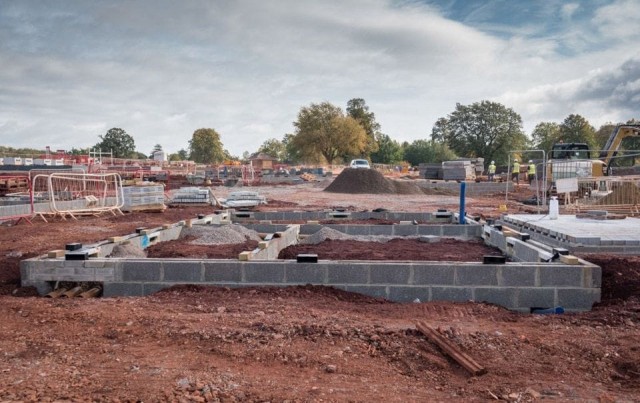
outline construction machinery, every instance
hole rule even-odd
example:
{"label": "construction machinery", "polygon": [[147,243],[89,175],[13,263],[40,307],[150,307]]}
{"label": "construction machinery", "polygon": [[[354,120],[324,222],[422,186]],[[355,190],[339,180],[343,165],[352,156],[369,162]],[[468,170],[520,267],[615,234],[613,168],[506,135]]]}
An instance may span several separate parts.
{"label": "construction machinery", "polygon": [[612,160],[617,154],[621,144],[625,138],[636,136],[640,137],[640,124],[622,124],[616,126],[612,132],[603,149],[597,158],[592,156],[589,147],[586,143],[557,143],[553,145],[549,158],[548,169],[548,176],[549,180],[553,180],[572,177],[600,177],[610,174]]}

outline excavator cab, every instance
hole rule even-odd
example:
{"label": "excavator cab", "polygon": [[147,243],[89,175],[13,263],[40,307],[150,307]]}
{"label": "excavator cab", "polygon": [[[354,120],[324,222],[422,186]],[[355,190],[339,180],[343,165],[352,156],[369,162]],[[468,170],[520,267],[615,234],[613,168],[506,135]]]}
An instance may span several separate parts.
{"label": "excavator cab", "polygon": [[553,145],[551,153],[550,159],[554,160],[571,159],[591,159],[591,154],[589,150],[589,146],[585,143],[558,143]]}

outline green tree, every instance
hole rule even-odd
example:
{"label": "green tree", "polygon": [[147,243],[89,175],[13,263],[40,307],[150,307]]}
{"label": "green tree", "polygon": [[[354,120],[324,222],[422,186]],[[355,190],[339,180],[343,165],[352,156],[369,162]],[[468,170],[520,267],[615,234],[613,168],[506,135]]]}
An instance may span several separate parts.
{"label": "green tree", "polygon": [[553,145],[557,143],[561,138],[560,125],[553,122],[542,122],[537,124],[532,133],[533,148],[543,150],[549,155]]}
{"label": "green tree", "polygon": [[293,139],[295,135],[291,133],[288,133],[283,136],[282,142],[284,146],[286,151],[286,155],[284,161],[288,163],[297,163],[303,161],[298,151],[293,144]]}
{"label": "green tree", "polygon": [[113,157],[118,158],[131,158],[137,156],[135,149],[135,143],[133,137],[129,135],[126,131],[120,128],[110,128],[104,136],[99,136],[101,141],[94,146],[94,148],[103,152],[111,152]]}
{"label": "green tree", "polygon": [[185,149],[181,149],[176,153],[170,154],[168,158],[171,161],[183,161],[188,160],[188,153]]}
{"label": "green tree", "polygon": [[353,98],[347,102],[347,107],[346,109],[347,115],[355,119],[364,129],[367,135],[367,148],[364,153],[364,154],[368,155],[378,150],[379,145],[378,140],[380,133],[381,126],[376,122],[374,113],[369,111],[369,108],[366,104],[365,100],[361,98]]}
{"label": "green tree", "polygon": [[285,161],[287,152],[285,144],[281,141],[274,138],[266,140],[259,148],[257,152],[263,153],[275,158],[279,161]]}
{"label": "green tree", "polygon": [[371,154],[371,161],[375,163],[390,164],[401,162],[403,159],[403,149],[400,143],[392,139],[387,134],[380,133],[378,136],[378,150]]}
{"label": "green tree", "polygon": [[527,138],[522,129],[522,120],[519,114],[501,104],[489,101],[481,101],[468,106],[456,104],[456,110],[449,115],[447,119],[442,118],[438,120],[432,131],[432,139],[443,139],[450,149],[460,156],[469,157],[482,157],[486,160],[494,160],[499,164],[506,163],[510,151],[524,148],[527,142]]}
{"label": "green tree", "polygon": [[595,128],[582,116],[576,114],[572,114],[565,118],[562,124],[560,124],[560,135],[564,143],[586,143],[591,150],[597,150],[598,148]]}
{"label": "green tree", "polygon": [[421,163],[440,163],[444,161],[457,159],[457,157],[453,151],[448,148],[446,144],[427,140],[416,140],[404,148],[404,159],[412,165],[417,165]]}
{"label": "green tree", "polygon": [[323,158],[327,163],[332,163],[340,157],[355,156],[360,156],[367,150],[367,134],[360,124],[350,116],[345,116],[341,109],[327,102],[319,104],[312,104],[308,107],[302,107],[298,115],[297,121],[293,123],[296,129],[295,135],[291,140],[291,147],[304,161],[319,162]]}
{"label": "green tree", "polygon": [[225,159],[225,153],[218,133],[213,128],[200,128],[193,132],[192,138],[189,142],[190,155],[190,159],[198,163],[210,164],[215,163],[219,163]]}

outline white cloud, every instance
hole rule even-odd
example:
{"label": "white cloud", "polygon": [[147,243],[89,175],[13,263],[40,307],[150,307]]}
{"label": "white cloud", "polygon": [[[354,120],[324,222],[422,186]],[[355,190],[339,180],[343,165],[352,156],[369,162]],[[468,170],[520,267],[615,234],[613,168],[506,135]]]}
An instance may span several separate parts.
{"label": "white cloud", "polygon": [[[541,120],[557,120],[576,112],[595,122],[603,115],[631,113],[638,97],[635,63],[639,55],[629,53],[640,34],[617,18],[638,15],[638,1],[617,1],[593,11],[591,21],[574,21],[587,6],[553,1],[545,19],[559,13],[565,16],[561,31],[546,34],[539,20],[517,25],[472,25],[446,18],[441,11],[419,2],[374,0],[365,4],[357,0],[312,2],[300,0],[211,2],[138,1],[37,3],[11,0],[0,12],[0,144],[23,147],[81,148],[91,146],[111,127],[121,127],[134,137],[138,149],[146,153],[158,142],[170,153],[187,147],[193,131],[204,126],[217,129],[226,148],[236,155],[256,150],[265,140],[289,133],[300,107],[313,102],[329,101],[344,108],[350,98],[363,97],[382,126],[382,131],[403,142],[426,137],[436,119],[453,111],[457,102],[466,104],[486,99],[498,100],[522,115],[527,128]],[[496,9],[482,6],[467,20],[480,21]],[[616,102],[613,92],[624,95]],[[607,46],[592,46],[606,41]]]}

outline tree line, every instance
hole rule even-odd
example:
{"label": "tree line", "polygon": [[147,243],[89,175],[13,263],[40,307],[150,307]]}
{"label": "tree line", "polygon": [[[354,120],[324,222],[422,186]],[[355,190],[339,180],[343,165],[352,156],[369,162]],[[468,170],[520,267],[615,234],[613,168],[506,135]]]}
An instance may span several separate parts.
{"label": "tree line", "polygon": [[[592,150],[601,150],[616,124],[608,123],[596,130],[585,118],[577,114],[571,114],[561,122],[542,122],[537,124],[529,137],[524,133],[521,116],[513,110],[499,103],[485,100],[468,105],[457,104],[452,112],[436,121],[426,139],[400,143],[384,132],[363,98],[353,98],[347,102],[345,110],[328,102],[316,103],[301,107],[293,124],[294,131],[283,136],[281,140],[274,138],[266,140],[257,150],[285,163],[328,164],[348,162],[352,158],[365,158],[373,163],[390,164],[407,163],[411,165],[422,163],[436,163],[461,157],[470,158],[482,157],[487,161],[493,160],[499,165],[506,164],[512,151],[537,149],[549,152],[553,144],[561,141],[587,143]],[[224,148],[219,133],[213,128],[201,128],[194,131],[186,149],[168,155],[170,160],[188,160],[208,164],[219,163],[225,160],[237,160],[241,158],[232,155]],[[90,150],[110,153],[117,158],[153,158],[154,153],[162,150],[162,145],[156,144],[149,155],[136,151],[134,138],[121,128],[111,128],[92,148],[71,150],[71,154],[87,154]],[[640,139],[628,139],[626,149],[640,149]],[[242,158],[246,159],[250,153],[244,152]],[[7,148],[0,147],[0,152],[7,152]],[[632,119],[626,123],[638,123]]]}

